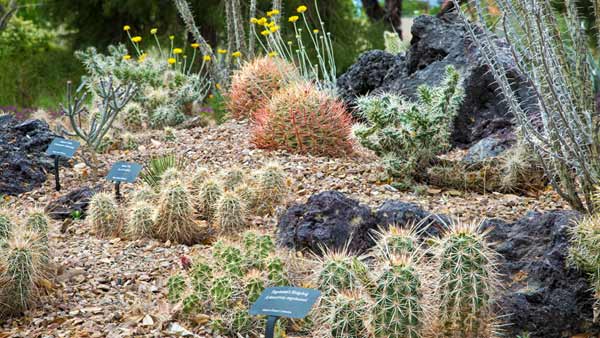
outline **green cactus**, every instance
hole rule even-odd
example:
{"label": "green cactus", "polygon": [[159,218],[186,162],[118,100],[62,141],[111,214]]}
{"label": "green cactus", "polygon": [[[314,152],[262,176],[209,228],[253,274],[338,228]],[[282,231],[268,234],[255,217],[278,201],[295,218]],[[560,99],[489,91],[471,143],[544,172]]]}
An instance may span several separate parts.
{"label": "green cactus", "polygon": [[230,276],[226,275],[221,275],[217,274],[214,278],[210,290],[210,294],[213,308],[219,311],[226,310],[232,302],[234,294],[234,285],[233,281]]}
{"label": "green cactus", "polygon": [[344,290],[357,290],[360,286],[360,282],[352,268],[353,260],[344,250],[340,251],[335,251],[327,250],[320,260],[319,268],[317,272],[318,279],[317,284],[319,286],[322,293],[322,299],[327,302],[332,300],[335,295]]}
{"label": "green cactus", "polygon": [[223,183],[224,190],[232,190],[238,186],[243,182],[246,175],[244,171],[240,167],[234,166],[227,170],[223,173],[221,179]]}
{"label": "green cactus", "polygon": [[272,214],[275,209],[278,205],[282,204],[287,194],[287,190],[285,174],[281,166],[275,163],[269,163],[262,168],[257,175],[256,198],[256,212],[260,215],[267,215]]}
{"label": "green cactus", "polygon": [[47,247],[39,241],[39,234],[26,229],[18,229],[0,252],[0,316],[9,316],[19,314],[26,310],[35,299],[36,283],[43,276],[39,275],[44,271],[44,263],[46,256]]}
{"label": "green cactus", "polygon": [[168,280],[167,284],[168,288],[168,298],[170,302],[174,303],[179,301],[182,297],[185,292],[186,288],[186,283],[184,278],[181,274],[172,275]]}
{"label": "green cactus", "polygon": [[194,171],[191,178],[189,183],[190,187],[190,189],[194,195],[198,195],[200,192],[201,188],[205,181],[209,179],[211,177],[211,173],[208,169],[201,167],[197,167]]}
{"label": "green cactus", "polygon": [[376,255],[383,258],[385,260],[391,256],[411,256],[416,252],[419,246],[419,240],[416,233],[416,226],[411,226],[406,228],[394,225],[390,225],[388,229],[380,231],[376,233],[377,242],[376,249]]}
{"label": "green cactus", "polygon": [[13,226],[13,224],[10,216],[7,212],[1,211],[0,212],[0,242],[7,241],[11,233]]}
{"label": "green cactus", "polygon": [[26,228],[36,233],[40,234],[40,238],[41,237],[47,241],[49,228],[49,220],[44,211],[40,209],[35,209],[30,211],[28,217],[26,221]]}
{"label": "green cactus", "polygon": [[345,290],[333,296],[333,300],[329,308],[330,314],[329,323],[331,336],[335,338],[363,338],[369,336],[365,321],[369,314],[369,306],[365,297],[358,292]]}
{"label": "green cactus", "polygon": [[210,287],[210,283],[212,276],[213,270],[210,265],[196,258],[190,270],[191,282],[193,289],[194,293],[202,300],[208,299]]}
{"label": "green cactus", "polygon": [[438,299],[440,322],[442,326],[441,330],[447,336],[474,337],[481,337],[487,328],[490,312],[490,303],[497,290],[497,276],[494,257],[479,229],[479,224],[453,223],[437,245],[437,253],[439,280],[436,291]]}
{"label": "green cactus", "polygon": [[239,185],[234,188],[234,192],[243,200],[246,206],[248,211],[255,211],[257,207],[258,201],[257,191],[256,186],[256,182],[250,179],[246,179],[245,183]]}
{"label": "green cactus", "polygon": [[144,202],[137,202],[131,206],[129,212],[129,218],[126,227],[126,231],[129,237],[137,239],[152,237],[156,218],[156,209],[151,204]]}
{"label": "green cactus", "polygon": [[229,191],[225,191],[222,195],[218,202],[215,214],[216,222],[219,227],[219,230],[223,233],[230,234],[234,234],[238,233],[247,226],[247,216],[246,207],[242,199],[233,192]]}
{"label": "green cactus", "polygon": [[259,237],[258,236],[257,243],[257,247],[256,249],[259,255],[258,257],[260,261],[264,261],[269,255],[274,253],[275,248],[275,244],[273,241],[272,237],[266,234]]}
{"label": "green cactus", "polygon": [[[230,333],[237,336],[241,335],[244,336],[248,336],[252,331],[256,330],[256,327],[252,317],[249,314],[247,308],[237,307],[232,310],[231,317]],[[256,336],[255,334],[250,336]]]}
{"label": "green cactus", "polygon": [[164,141],[169,142],[174,142],[178,139],[177,138],[175,134],[175,129],[171,127],[165,127],[163,131],[164,131],[164,135],[163,137]]}
{"label": "green cactus", "polygon": [[267,260],[267,271],[269,283],[272,286],[286,286],[290,284],[288,279],[286,275],[284,262],[281,259],[281,258],[272,254]]}
{"label": "green cactus", "polygon": [[365,263],[363,258],[354,256],[351,260],[351,268],[357,280],[361,283],[365,290],[369,292],[369,293],[373,293],[376,287],[375,283],[372,278],[369,269]]}
{"label": "green cactus", "polygon": [[135,131],[143,129],[144,119],[144,112],[142,106],[138,103],[133,101],[129,103],[124,107],[123,116],[123,124],[127,130],[131,131]]}
{"label": "green cactus", "polygon": [[117,204],[112,194],[102,192],[94,195],[91,199],[88,210],[88,219],[92,228],[98,236],[103,237],[117,236],[121,234],[122,230],[122,221]]}
{"label": "green cactus", "polygon": [[260,270],[254,269],[248,272],[244,278],[243,282],[244,286],[244,291],[248,301],[248,304],[253,304],[258,298],[264,289],[265,287],[263,274]]}
{"label": "green cactus", "polygon": [[202,234],[202,229],[194,222],[194,212],[190,195],[184,183],[178,180],[171,180],[165,188],[161,192],[158,207],[158,214],[156,220],[154,233],[160,240],[186,244],[194,244],[203,239],[201,238],[207,234]]}
{"label": "green cactus", "polygon": [[182,123],[185,121],[185,116],[177,106],[166,104],[167,105],[162,105],[151,111],[150,116],[150,126],[155,129],[167,127],[172,127]]}
{"label": "green cactus", "polygon": [[421,338],[424,321],[423,296],[421,289],[421,277],[415,264],[409,256],[391,256],[389,262],[378,280],[376,289],[373,294],[374,304],[372,308],[374,333],[376,337],[394,337]]}
{"label": "green cactus", "polygon": [[596,299],[594,306],[595,311],[600,309],[600,214],[595,214],[583,218],[578,221],[574,227],[570,229],[571,237],[568,259],[569,263],[586,272],[589,274],[590,283],[594,290],[594,295]]}
{"label": "green cactus", "polygon": [[199,296],[196,294],[190,294],[183,299],[182,305],[182,309],[183,313],[188,314],[194,313],[198,311],[199,306],[201,303]]}
{"label": "green cactus", "polygon": [[233,276],[240,277],[244,274],[244,259],[240,249],[234,246],[228,245],[224,247],[220,256],[219,263],[223,270],[229,274]]}
{"label": "green cactus", "polygon": [[204,217],[209,221],[213,220],[218,206],[218,202],[223,194],[223,190],[220,182],[216,180],[212,179],[207,179],[201,186],[199,192],[199,204],[200,210]]}
{"label": "green cactus", "polygon": [[147,184],[144,184],[133,192],[131,199],[132,203],[139,202],[144,202],[152,204],[154,204],[157,199],[158,199],[158,195],[156,191],[151,187]]}

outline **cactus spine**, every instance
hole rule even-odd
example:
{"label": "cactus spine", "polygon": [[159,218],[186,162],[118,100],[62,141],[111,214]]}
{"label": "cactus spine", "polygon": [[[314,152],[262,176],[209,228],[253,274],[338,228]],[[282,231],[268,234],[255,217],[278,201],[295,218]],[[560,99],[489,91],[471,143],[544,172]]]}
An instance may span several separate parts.
{"label": "cactus spine", "polygon": [[416,232],[416,227],[412,226],[408,228],[404,228],[394,225],[385,230],[376,233],[377,241],[376,245],[377,249],[376,255],[384,259],[384,261],[391,256],[410,256],[416,253],[419,246],[419,241]]}
{"label": "cactus spine", "polygon": [[341,292],[333,297],[333,301],[329,308],[330,312],[329,324],[331,329],[331,336],[337,338],[359,338],[368,337],[368,331],[364,319],[368,317],[368,304],[363,295],[356,291],[351,291],[347,290]]}
{"label": "cactus spine", "polygon": [[177,274],[170,277],[167,283],[168,289],[168,299],[173,303],[179,301],[184,293],[186,288],[186,283],[184,278],[181,274]]}
{"label": "cactus spine", "polygon": [[286,196],[287,192],[285,181],[285,174],[282,168],[277,164],[273,163],[269,163],[260,171],[257,178],[256,199],[257,202],[256,211],[259,215],[265,215],[272,214],[276,207],[282,203]]}
{"label": "cactus spine", "polygon": [[226,190],[223,194],[218,203],[215,214],[216,220],[221,232],[231,234],[240,233],[238,232],[247,226],[247,220],[246,207],[242,199],[234,193]]}
{"label": "cactus spine", "polygon": [[229,304],[231,303],[234,293],[233,280],[227,275],[217,275],[213,280],[212,285],[210,289],[210,294],[212,302],[213,307],[218,310],[226,310]]}
{"label": "cactus spine", "polygon": [[7,241],[11,233],[13,225],[11,218],[8,213],[1,211],[0,212],[0,242],[2,242]]}
{"label": "cactus spine", "polygon": [[201,212],[208,221],[213,221],[217,207],[217,203],[223,194],[223,190],[220,183],[213,179],[208,179],[200,186],[199,199],[199,203]]}
{"label": "cactus spine", "polygon": [[233,167],[223,173],[222,177],[223,187],[227,190],[232,190],[238,186],[242,183],[245,177],[245,172],[241,168],[237,167]]}
{"label": "cactus spine", "polygon": [[263,274],[258,270],[254,269],[249,271],[246,275],[244,279],[244,290],[248,301],[248,305],[254,303],[258,298],[264,289],[265,288]]}
{"label": "cactus spine", "polygon": [[133,238],[145,238],[152,237],[156,216],[156,210],[149,204],[145,202],[138,202],[131,206],[129,213],[130,217],[126,227],[126,233]]}
{"label": "cactus spine", "polygon": [[318,272],[318,284],[322,292],[322,299],[327,302],[332,301],[335,295],[344,290],[356,290],[361,286],[352,268],[352,257],[348,255],[346,251],[344,250],[339,252],[331,251],[326,251],[320,262],[320,269]]}
{"label": "cactus spine", "polygon": [[210,285],[210,281],[212,277],[212,270],[211,266],[206,263],[202,261],[196,261],[192,266],[190,273],[192,286],[195,294],[202,300],[207,300],[209,295]]}
{"label": "cactus spine", "polygon": [[94,195],[91,199],[88,212],[89,216],[89,221],[93,229],[98,236],[103,237],[118,236],[121,232],[122,222],[116,202],[111,194],[102,192]]}
{"label": "cactus spine", "polygon": [[595,214],[586,217],[578,221],[575,227],[571,228],[571,244],[568,259],[570,263],[589,274],[591,285],[593,286],[596,300],[593,308],[597,311],[600,307],[600,214]]}
{"label": "cactus spine", "polygon": [[185,185],[180,180],[172,180],[162,191],[160,197],[158,213],[156,220],[154,233],[160,240],[186,244],[193,244],[199,239],[200,231],[199,227],[195,223],[193,217],[193,209],[190,195]]}

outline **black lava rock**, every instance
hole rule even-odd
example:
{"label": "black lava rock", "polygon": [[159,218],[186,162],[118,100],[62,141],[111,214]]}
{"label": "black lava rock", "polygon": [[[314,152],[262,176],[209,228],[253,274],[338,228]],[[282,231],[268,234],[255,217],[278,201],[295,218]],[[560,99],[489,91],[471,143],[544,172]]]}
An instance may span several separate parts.
{"label": "black lava rock", "polygon": [[[338,91],[349,107],[353,107],[356,96],[382,91],[398,93],[412,99],[416,97],[417,88],[421,85],[437,86],[443,80],[446,66],[453,65],[462,76],[465,95],[464,99],[454,123],[452,142],[454,146],[467,147],[486,137],[492,136],[505,142],[510,145],[514,141],[512,116],[498,91],[493,77],[484,61],[480,52],[473,43],[465,25],[455,13],[449,12],[439,17],[431,16],[420,16],[415,19],[411,29],[412,37],[410,48],[405,54],[394,55],[381,51],[370,51],[359,56],[357,62],[346,71],[338,80]],[[501,39],[496,39],[499,61],[508,71],[508,78],[516,80],[514,85],[518,96],[525,98],[530,97],[526,84],[518,81],[521,77],[514,64],[507,44]],[[479,27],[474,26],[474,31],[480,31]]]}
{"label": "black lava rock", "polygon": [[0,193],[15,196],[39,187],[46,179],[46,172],[54,166],[51,159],[45,155],[45,150],[56,136],[51,132],[47,123],[41,120],[29,120],[22,122],[10,115],[2,115],[0,119]]}
{"label": "black lava rock", "polygon": [[81,217],[85,218],[88,206],[91,199],[99,190],[100,186],[94,187],[96,188],[84,187],[72,191],[52,201],[46,206],[45,210],[49,217],[56,220],[64,220],[71,217],[72,213],[77,211],[81,213]]}

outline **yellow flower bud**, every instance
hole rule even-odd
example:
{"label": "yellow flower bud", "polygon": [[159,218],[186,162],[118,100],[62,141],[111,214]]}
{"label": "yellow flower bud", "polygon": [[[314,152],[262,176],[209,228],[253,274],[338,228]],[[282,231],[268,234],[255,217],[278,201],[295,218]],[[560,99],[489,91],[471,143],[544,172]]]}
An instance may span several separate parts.
{"label": "yellow flower bud", "polygon": [[183,53],[183,50],[180,48],[174,48],[173,50],[173,54],[179,54]]}
{"label": "yellow flower bud", "polygon": [[241,52],[239,51],[235,51],[237,52],[234,52],[231,54],[233,58],[239,57],[241,56]]}
{"label": "yellow flower bud", "polygon": [[315,34],[319,33],[319,29],[313,29],[313,33],[315,33]]}
{"label": "yellow flower bud", "polygon": [[152,28],[150,31],[151,34],[153,35],[157,34],[157,30],[158,32],[157,28]]}
{"label": "yellow flower bud", "polygon": [[170,35],[169,38],[170,40],[174,40],[175,36],[174,35]]}
{"label": "yellow flower bud", "polygon": [[211,56],[209,55],[205,55],[203,58],[203,60],[209,62],[207,61],[211,61]]}
{"label": "yellow flower bud", "polygon": [[200,44],[198,43],[193,43],[192,42],[191,47],[195,49],[199,48]]}
{"label": "yellow flower bud", "polygon": [[258,19],[257,19],[253,17],[253,18],[250,19],[250,22],[254,24],[257,24],[258,23]]}
{"label": "yellow flower bud", "polygon": [[227,52],[227,50],[225,49],[218,49],[217,52],[219,54],[226,54]]}
{"label": "yellow flower bud", "polygon": [[258,18],[257,23],[259,25],[263,25],[267,24],[267,19],[264,17],[263,17],[259,19]]}
{"label": "yellow flower bud", "polygon": [[271,27],[270,28],[270,32],[274,33],[278,31],[279,30],[279,26],[275,25]]}
{"label": "yellow flower bud", "polygon": [[168,58],[168,60],[167,60],[170,65],[171,63],[171,65],[176,63],[176,59],[174,58]]}
{"label": "yellow flower bud", "polygon": [[137,43],[141,42],[142,41],[142,37],[140,36],[135,36],[131,38],[132,42]]}
{"label": "yellow flower bud", "polygon": [[273,57],[277,56],[277,52],[273,51],[271,52],[269,52],[268,55],[269,57]]}
{"label": "yellow flower bud", "polygon": [[290,22],[294,23],[298,21],[299,17],[297,16],[292,16],[288,18],[288,22]]}
{"label": "yellow flower bud", "polygon": [[125,60],[130,60],[131,59],[131,55],[126,55],[122,58]]}
{"label": "yellow flower bud", "polygon": [[261,31],[261,34],[264,36],[266,36],[270,34],[271,32],[268,30],[265,30]]}
{"label": "yellow flower bud", "polygon": [[298,7],[297,10],[298,13],[302,13],[306,12],[307,8],[307,6],[303,5],[302,5]]}
{"label": "yellow flower bud", "polygon": [[124,31],[128,31],[132,28],[128,25],[125,25],[123,28]]}

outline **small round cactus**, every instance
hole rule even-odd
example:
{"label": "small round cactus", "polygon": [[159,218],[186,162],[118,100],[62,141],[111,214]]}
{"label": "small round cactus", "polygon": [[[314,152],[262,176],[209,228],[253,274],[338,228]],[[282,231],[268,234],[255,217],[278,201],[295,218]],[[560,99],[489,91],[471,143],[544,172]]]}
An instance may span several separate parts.
{"label": "small round cactus", "polygon": [[481,336],[486,329],[491,314],[490,305],[491,300],[497,292],[497,275],[494,254],[485,241],[484,236],[480,233],[480,224],[452,223],[444,236],[437,244],[437,250],[436,257],[439,262],[438,272],[439,278],[436,293],[438,298],[440,322],[444,333],[449,336],[457,335],[471,337]]}
{"label": "small round cactus", "polygon": [[241,277],[244,272],[244,259],[242,253],[240,249],[234,246],[226,245],[223,249],[219,261],[222,269],[232,276]]}
{"label": "small round cactus", "polygon": [[126,231],[129,236],[136,239],[152,237],[156,215],[156,211],[154,207],[148,203],[144,202],[137,202],[130,207],[129,214],[129,219],[126,226]]}
{"label": "small round cactus", "polygon": [[194,212],[192,206],[191,197],[184,183],[178,180],[172,180],[161,192],[159,201],[158,214],[156,219],[154,233],[160,240],[186,244],[193,244],[201,239],[202,232],[200,228],[194,221],[193,216]]}
{"label": "small round cactus", "polygon": [[126,129],[130,131],[135,131],[143,129],[144,119],[144,112],[143,108],[139,103],[135,102],[129,102],[123,110],[123,124]]}
{"label": "small round cactus", "polygon": [[154,189],[150,186],[148,184],[144,184],[136,190],[133,194],[131,198],[131,199],[133,203],[138,202],[144,202],[152,204],[156,202],[158,195]]}
{"label": "small round cactus", "polygon": [[416,234],[416,228],[413,226],[406,228],[400,227],[392,224],[387,230],[383,230],[377,233],[377,245],[376,256],[383,258],[385,260],[391,256],[395,255],[400,256],[404,255],[409,256],[413,255],[417,250],[419,246],[419,240]]}
{"label": "small round cactus", "polygon": [[375,303],[372,308],[373,324],[376,337],[394,337],[421,338],[424,320],[423,297],[421,290],[421,276],[410,256],[392,256],[379,279],[373,297]]}
{"label": "small round cactus", "polygon": [[208,180],[211,176],[211,172],[207,169],[203,167],[199,167],[195,169],[189,182],[190,188],[190,189],[194,195],[198,195],[202,186],[206,180]]}
{"label": "small round cactus", "polygon": [[234,285],[233,281],[230,276],[227,275],[217,274],[214,278],[210,289],[211,303],[214,308],[218,310],[224,310],[231,304],[234,293]]}
{"label": "small round cactus", "polygon": [[360,283],[352,267],[352,257],[343,250],[341,251],[333,251],[327,250],[320,260],[319,268],[317,272],[318,281],[317,282],[322,292],[322,296],[325,301],[331,301],[333,296],[344,290],[355,290],[360,287]]}
{"label": "small round cactus", "polygon": [[46,253],[48,248],[39,240],[39,234],[26,229],[18,229],[8,241],[6,247],[0,250],[0,316],[9,316],[21,313],[28,308],[35,299],[36,289],[36,282],[44,276],[40,276],[44,270],[44,263],[47,259]]}
{"label": "small round cactus", "polygon": [[267,260],[267,271],[269,283],[272,286],[285,286],[289,285],[289,281],[286,275],[284,263],[281,258],[273,254]]}
{"label": "small round cactus", "polygon": [[223,190],[221,185],[219,181],[212,179],[208,179],[200,186],[199,197],[199,204],[200,210],[204,217],[209,221],[213,221],[217,208],[218,202],[223,194]]}
{"label": "small round cactus", "polygon": [[254,303],[258,298],[264,289],[265,287],[263,273],[258,270],[254,269],[249,271],[246,275],[243,280],[244,287],[244,291],[249,303],[250,304]]}
{"label": "small round cactus", "polygon": [[210,265],[203,261],[199,258],[195,259],[190,270],[191,281],[194,292],[201,300],[207,300],[209,295],[210,286],[210,282],[212,277],[213,270]]}
{"label": "small round cactus", "polygon": [[175,274],[169,278],[167,283],[168,291],[168,298],[170,302],[174,303],[180,300],[185,292],[186,288],[186,283],[184,277],[180,274]]}
{"label": "small round cactus", "polygon": [[102,192],[94,195],[91,199],[88,211],[88,218],[92,228],[98,236],[103,237],[117,236],[121,234],[122,228],[122,221],[117,204],[112,194]]}
{"label": "small round cactus", "polygon": [[287,189],[285,177],[285,173],[279,164],[269,163],[261,169],[257,176],[256,197],[257,204],[256,211],[259,215],[265,215],[272,214],[275,209],[278,205],[282,204],[287,194]]}
{"label": "small round cactus", "polygon": [[161,176],[161,185],[167,185],[172,181],[183,180],[183,174],[178,168],[174,167],[170,167],[163,172]]}
{"label": "small round cactus", "polygon": [[175,126],[185,121],[185,116],[180,110],[177,106],[166,104],[167,105],[162,105],[151,111],[150,118],[150,123],[151,127],[157,129],[169,126]]}
{"label": "small round cactus", "polygon": [[331,336],[337,338],[360,338],[369,336],[368,330],[365,322],[369,314],[369,305],[366,300],[365,296],[356,291],[345,290],[334,296],[330,307],[329,308],[330,314],[329,323]]}
{"label": "small round cactus", "polygon": [[0,242],[8,240],[10,236],[13,227],[13,223],[11,218],[8,212],[0,211]]}
{"label": "small round cactus", "polygon": [[246,207],[242,199],[234,193],[229,191],[224,192],[217,205],[215,217],[220,231],[223,233],[232,234],[239,233],[239,231],[245,228],[247,224],[247,220]]}
{"label": "small round cactus", "polygon": [[259,336],[255,334],[251,334],[256,328],[253,318],[249,314],[247,308],[238,306],[231,310],[231,317],[230,334],[233,336]]}
{"label": "small round cactus", "polygon": [[245,171],[240,168],[235,166],[223,172],[221,179],[223,183],[224,190],[232,190],[238,186],[243,183],[245,176]]}
{"label": "small round cactus", "polygon": [[183,313],[188,314],[195,313],[198,309],[201,302],[200,299],[197,294],[191,294],[183,298],[182,305],[182,309]]}

